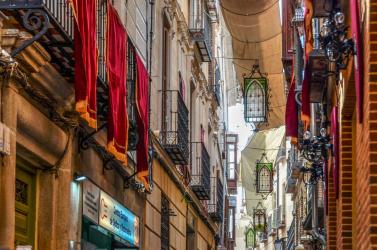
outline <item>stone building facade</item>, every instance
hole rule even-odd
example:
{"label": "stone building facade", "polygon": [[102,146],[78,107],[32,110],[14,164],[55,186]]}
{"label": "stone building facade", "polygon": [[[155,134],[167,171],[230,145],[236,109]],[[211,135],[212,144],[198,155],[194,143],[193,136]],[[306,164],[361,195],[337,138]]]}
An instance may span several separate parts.
{"label": "stone building facade", "polygon": [[[21,245],[28,245],[35,249],[108,249],[132,247],[138,249],[196,249],[205,250],[225,247],[228,235],[224,230],[224,207],[227,202],[226,173],[227,165],[226,142],[226,119],[227,102],[224,78],[225,71],[232,70],[215,58],[222,58],[224,52],[219,35],[225,27],[218,21],[221,14],[215,1],[190,0],[112,1],[127,31],[130,43],[142,59],[150,75],[150,137],[153,150],[150,167],[151,192],[146,192],[135,173],[135,142],[138,131],[132,125],[136,108],[131,100],[128,105],[130,123],[129,162],[126,166],[117,161],[106,149],[105,109],[98,108],[99,125],[97,130],[90,129],[74,110],[73,61],[73,15],[65,0],[39,2],[36,15],[45,24],[48,15],[48,30],[38,39],[15,55],[17,49],[40,30],[26,30],[21,18],[34,9],[27,5],[17,8],[13,5],[1,5],[1,111],[0,140],[2,144],[0,175],[0,248],[13,249]],[[97,4],[97,31],[99,57],[98,104],[106,106],[107,95],[104,63],[104,45],[106,21],[106,1],[99,0]],[[113,214],[119,217],[121,222],[118,226],[101,224],[104,200],[114,208]],[[130,101],[135,87],[135,80],[130,73],[127,84]],[[185,140],[179,139],[181,125],[176,125],[183,119],[187,127]],[[134,67],[131,52],[128,56],[128,68]],[[134,225],[122,224],[122,220],[132,220]],[[123,235],[124,231],[132,235],[129,239]],[[186,159],[182,161],[177,160],[177,155]]]}

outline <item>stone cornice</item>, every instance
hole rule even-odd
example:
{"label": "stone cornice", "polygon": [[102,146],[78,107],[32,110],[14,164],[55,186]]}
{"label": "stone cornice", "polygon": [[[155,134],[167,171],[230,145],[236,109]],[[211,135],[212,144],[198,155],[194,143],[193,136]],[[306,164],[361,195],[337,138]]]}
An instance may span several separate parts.
{"label": "stone cornice", "polygon": [[1,29],[1,52],[0,57],[6,77],[13,77],[19,86],[21,95],[33,102],[33,104],[41,109],[48,117],[61,126],[75,127],[78,122],[78,120],[73,109],[74,99],[74,93],[73,86],[64,79],[54,67],[50,63],[51,58],[47,51],[37,41],[19,53],[15,58],[11,58],[9,54],[15,48],[21,44],[25,39],[29,39],[31,35],[25,32],[22,32],[16,29]]}
{"label": "stone cornice", "polygon": [[188,51],[193,49],[193,44],[190,36],[188,24],[187,23],[184,15],[177,1],[175,0],[171,0],[172,11],[175,18],[176,18],[177,24],[178,39],[182,41]]}

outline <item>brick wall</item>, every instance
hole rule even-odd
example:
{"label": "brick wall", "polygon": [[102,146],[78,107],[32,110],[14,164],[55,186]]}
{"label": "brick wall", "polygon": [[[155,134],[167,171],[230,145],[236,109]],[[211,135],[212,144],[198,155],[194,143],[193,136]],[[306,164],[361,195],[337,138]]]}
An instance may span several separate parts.
{"label": "brick wall", "polygon": [[343,114],[341,122],[340,139],[340,153],[339,176],[339,196],[337,202],[337,249],[352,249],[352,115],[347,115]]}

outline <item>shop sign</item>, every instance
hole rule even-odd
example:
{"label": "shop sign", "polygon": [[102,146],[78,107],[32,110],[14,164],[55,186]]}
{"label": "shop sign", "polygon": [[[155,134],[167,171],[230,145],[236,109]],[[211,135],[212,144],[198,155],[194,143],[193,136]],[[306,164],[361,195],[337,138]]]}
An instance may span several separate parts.
{"label": "shop sign", "polygon": [[229,206],[232,207],[236,207],[237,205],[237,196],[229,196]]}
{"label": "shop sign", "polygon": [[99,211],[99,203],[100,189],[96,185],[89,181],[85,181],[84,183],[83,181],[83,215],[84,215],[95,223],[98,224]]}
{"label": "shop sign", "polygon": [[100,208],[99,225],[103,227],[123,239],[135,246],[139,246],[139,218],[136,216],[123,206],[112,198],[107,194],[101,190],[100,195]]}

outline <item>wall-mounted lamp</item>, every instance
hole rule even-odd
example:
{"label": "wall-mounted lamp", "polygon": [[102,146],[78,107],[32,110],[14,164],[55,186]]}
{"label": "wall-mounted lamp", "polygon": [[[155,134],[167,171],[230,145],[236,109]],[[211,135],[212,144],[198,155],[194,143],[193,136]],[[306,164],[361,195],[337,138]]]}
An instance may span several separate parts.
{"label": "wall-mounted lamp", "polygon": [[86,176],[79,173],[75,172],[73,178],[74,181],[77,182],[82,182],[86,180],[87,178]]}

